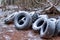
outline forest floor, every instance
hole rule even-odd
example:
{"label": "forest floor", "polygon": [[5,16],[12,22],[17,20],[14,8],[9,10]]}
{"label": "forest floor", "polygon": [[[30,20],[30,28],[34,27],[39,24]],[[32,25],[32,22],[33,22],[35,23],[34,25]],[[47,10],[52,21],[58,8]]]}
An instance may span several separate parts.
{"label": "forest floor", "polygon": [[[11,15],[9,13],[13,12],[11,11],[7,11],[3,12],[0,8],[0,40],[60,40],[60,37],[59,36],[53,37],[50,39],[46,39],[40,38],[39,32],[36,32],[30,28],[31,29],[23,30],[19,30],[15,29],[15,28],[14,24],[8,24],[10,25],[4,24],[4,20],[6,16]],[[49,17],[56,17],[60,15],[60,14],[56,15],[49,15]]]}

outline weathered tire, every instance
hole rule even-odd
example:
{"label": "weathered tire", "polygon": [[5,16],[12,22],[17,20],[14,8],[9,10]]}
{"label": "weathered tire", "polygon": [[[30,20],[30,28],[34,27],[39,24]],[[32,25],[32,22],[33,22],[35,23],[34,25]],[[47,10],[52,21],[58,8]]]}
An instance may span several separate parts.
{"label": "weathered tire", "polygon": [[48,15],[39,15],[38,18],[41,18],[48,19]]}
{"label": "weathered tire", "polygon": [[14,22],[15,15],[19,12],[14,12],[16,13],[13,13],[5,18],[4,22],[7,24],[13,22]]}
{"label": "weathered tire", "polygon": [[[15,26],[15,28],[20,29],[25,29],[29,28],[32,24],[32,19],[30,15],[29,16],[28,12],[23,12],[25,11],[21,12],[15,16],[14,22]],[[22,21],[21,20],[19,24],[19,20],[20,20],[24,17],[25,17],[24,22],[21,24]]]}
{"label": "weathered tire", "polygon": [[55,35],[56,36],[60,34],[60,19],[58,19],[56,23]]}
{"label": "weathered tire", "polygon": [[48,19],[40,18],[38,19],[34,22],[32,27],[34,31],[35,30],[40,30],[43,25],[45,21],[46,20]]}
{"label": "weathered tire", "polygon": [[32,18],[32,23],[34,23],[38,18],[38,14],[33,11],[34,12],[30,12],[30,14]]}
{"label": "weathered tire", "polygon": [[49,19],[45,22],[43,27],[41,28],[40,33],[40,37],[45,38],[50,38],[54,35],[55,29],[56,25],[55,27],[56,23],[56,20],[54,18],[50,18],[52,19]]}

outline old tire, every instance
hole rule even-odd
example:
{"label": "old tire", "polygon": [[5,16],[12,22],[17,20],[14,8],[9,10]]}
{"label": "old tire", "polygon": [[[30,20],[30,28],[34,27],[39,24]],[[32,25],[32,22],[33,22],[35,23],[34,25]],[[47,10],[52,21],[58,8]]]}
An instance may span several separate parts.
{"label": "old tire", "polygon": [[48,19],[40,18],[38,19],[34,22],[32,26],[33,30],[40,30],[43,25],[45,21],[46,20]]}
{"label": "old tire", "polygon": [[38,14],[36,13],[31,12],[33,13],[30,14],[32,18],[32,23],[34,23],[38,18]]}
{"label": "old tire", "polygon": [[54,35],[55,29],[56,25],[55,27],[56,23],[56,20],[54,18],[50,18],[52,19],[49,19],[45,22],[43,27],[41,28],[40,33],[40,37],[45,38],[50,38]]}
{"label": "old tire", "polygon": [[48,19],[48,15],[39,15],[38,18],[41,18]]}
{"label": "old tire", "polygon": [[58,19],[56,23],[55,35],[56,36],[60,34],[60,19]]}
{"label": "old tire", "polygon": [[14,22],[15,15],[19,12],[14,12],[16,13],[13,13],[5,18],[4,21],[7,25],[8,24],[12,22]]}
{"label": "old tire", "polygon": [[[32,19],[30,15],[29,16],[28,12],[20,12],[20,13],[16,15],[14,20],[15,28],[20,29],[25,29],[29,28],[32,24]],[[21,20],[20,22],[19,24],[19,20],[20,20],[23,18],[25,17],[23,24]]]}

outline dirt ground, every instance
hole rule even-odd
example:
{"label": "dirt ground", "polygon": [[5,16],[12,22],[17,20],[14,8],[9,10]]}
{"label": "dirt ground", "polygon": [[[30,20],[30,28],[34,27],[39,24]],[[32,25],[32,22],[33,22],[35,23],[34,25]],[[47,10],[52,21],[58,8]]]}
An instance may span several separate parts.
{"label": "dirt ground", "polygon": [[[37,32],[35,31],[30,28],[30,29],[27,29],[27,30],[17,30],[17,29],[16,30],[14,24],[9,24],[8,26],[7,24],[4,24],[3,20],[4,20],[5,17],[6,16],[7,12],[5,12],[5,13],[4,12],[0,12],[0,40],[60,40],[60,37],[59,36],[53,37],[51,39],[43,39],[43,38],[40,38],[39,32]],[[49,17],[54,17],[57,18],[57,16],[59,16],[60,14],[57,15],[57,14],[56,15],[49,15]],[[4,13],[3,15],[2,13]],[[6,14],[5,14],[6,13]],[[9,14],[8,15],[9,15]]]}

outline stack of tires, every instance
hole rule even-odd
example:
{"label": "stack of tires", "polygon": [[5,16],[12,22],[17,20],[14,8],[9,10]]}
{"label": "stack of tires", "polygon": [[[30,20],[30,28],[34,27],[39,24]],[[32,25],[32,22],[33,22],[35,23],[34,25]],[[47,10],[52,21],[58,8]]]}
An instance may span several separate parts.
{"label": "stack of tires", "polygon": [[[25,12],[25,11],[20,11],[20,12],[18,12],[18,14],[14,14],[12,15],[13,17],[11,18],[11,17],[9,17],[10,19],[9,21],[8,18],[7,19],[5,19],[5,24],[6,22],[10,22],[11,20],[14,20],[14,24],[16,29],[27,29],[30,28],[32,26],[32,29],[36,31],[39,31],[40,34],[40,37],[42,37],[42,38],[51,38],[53,36],[59,34],[60,31],[59,30],[60,30],[60,19],[58,19],[57,20],[55,18],[48,18],[48,16],[47,15],[39,15],[37,13],[34,13],[33,15],[28,12]],[[14,16],[13,16],[14,15]]]}

